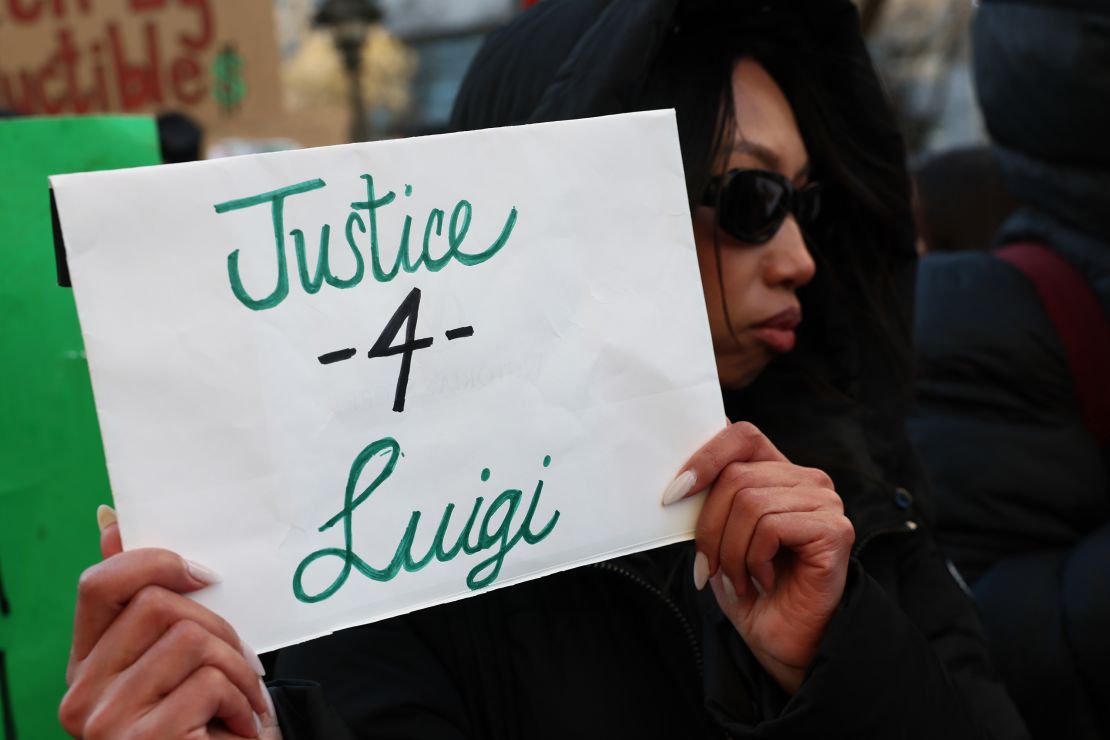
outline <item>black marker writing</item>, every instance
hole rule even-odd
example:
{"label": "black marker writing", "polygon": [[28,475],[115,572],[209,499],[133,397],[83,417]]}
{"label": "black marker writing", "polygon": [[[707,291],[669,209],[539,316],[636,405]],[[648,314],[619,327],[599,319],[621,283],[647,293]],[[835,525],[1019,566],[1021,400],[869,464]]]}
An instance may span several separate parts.
{"label": "black marker writing", "polygon": [[[399,354],[402,358],[396,386],[393,410],[400,413],[404,410],[413,352],[430,347],[435,340],[431,337],[416,338],[416,326],[418,320],[421,292],[418,288],[413,288],[398,307],[367,354],[368,358],[388,357]],[[320,364],[326,365],[352,358],[358,353],[353,347],[323,353],[317,357]],[[448,341],[473,336],[474,330],[472,326],[466,326],[445,331]],[[403,323],[405,327],[405,339],[402,344],[393,345]]]}

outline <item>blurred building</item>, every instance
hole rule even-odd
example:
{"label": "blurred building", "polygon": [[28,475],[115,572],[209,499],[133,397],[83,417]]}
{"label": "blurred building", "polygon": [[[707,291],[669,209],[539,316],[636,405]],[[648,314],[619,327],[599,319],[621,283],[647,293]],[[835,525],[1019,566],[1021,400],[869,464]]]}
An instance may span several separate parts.
{"label": "blurred building", "polygon": [[[453,101],[465,71],[487,32],[505,22],[535,0],[375,0],[384,17],[380,28],[373,29],[363,52],[363,89],[370,125],[375,138],[436,132],[446,127]],[[321,105],[339,105],[346,100],[346,76],[325,32],[312,28],[311,19],[323,0],[275,0],[287,104],[294,110],[317,108]]]}
{"label": "blurred building", "polygon": [[[382,28],[372,33],[364,61],[364,90],[370,122],[375,138],[438,132],[446,126],[457,89],[485,34],[537,0],[373,0],[383,14]],[[969,63],[969,25],[975,9],[971,0],[857,0],[871,53],[897,107],[911,153],[916,158],[928,152],[985,142],[984,127],[974,99]],[[288,104],[294,109],[319,107],[323,101],[342,108],[345,80],[341,67],[323,32],[312,30],[311,18],[323,0],[274,0],[278,19],[279,44],[284,61]]]}
{"label": "blurred building", "polygon": [[975,11],[973,0],[855,0],[860,9],[864,32],[877,67],[895,103],[911,154],[917,157],[927,152],[983,143],[986,137],[981,115],[975,101],[970,69],[970,23]]}
{"label": "blurred building", "polygon": [[418,133],[440,130],[447,124],[455,95],[471,59],[477,51],[486,33],[507,21],[526,4],[518,0],[471,0],[465,3],[440,0],[381,0],[387,27],[414,50],[418,60],[417,72],[412,85],[412,108],[404,123],[405,132]]}

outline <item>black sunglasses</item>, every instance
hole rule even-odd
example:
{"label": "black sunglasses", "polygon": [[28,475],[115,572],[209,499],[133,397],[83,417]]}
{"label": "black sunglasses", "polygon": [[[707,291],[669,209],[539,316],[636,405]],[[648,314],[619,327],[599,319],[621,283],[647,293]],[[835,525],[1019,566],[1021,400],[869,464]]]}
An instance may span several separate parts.
{"label": "black sunglasses", "polygon": [[718,224],[722,230],[741,241],[761,245],[774,237],[788,213],[792,213],[804,231],[814,223],[820,212],[821,190],[819,182],[811,182],[798,190],[787,177],[775,172],[755,169],[735,169],[711,179],[701,203],[716,209]]}

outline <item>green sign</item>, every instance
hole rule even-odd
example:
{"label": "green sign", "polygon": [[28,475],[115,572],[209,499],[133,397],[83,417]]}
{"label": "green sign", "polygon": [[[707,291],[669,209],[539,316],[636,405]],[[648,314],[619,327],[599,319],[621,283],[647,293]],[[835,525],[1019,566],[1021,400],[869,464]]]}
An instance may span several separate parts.
{"label": "green sign", "polygon": [[95,117],[0,119],[0,236],[0,504],[0,740],[35,740],[66,737],[57,720],[57,708],[65,689],[64,675],[71,636],[77,579],[81,571],[99,558],[95,508],[111,499],[81,337],[71,290],[57,286],[47,175],[157,164],[160,160],[156,128],[149,117],[99,116]]}

